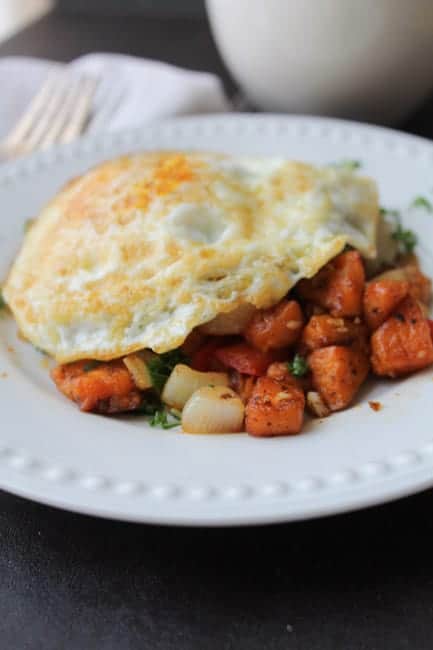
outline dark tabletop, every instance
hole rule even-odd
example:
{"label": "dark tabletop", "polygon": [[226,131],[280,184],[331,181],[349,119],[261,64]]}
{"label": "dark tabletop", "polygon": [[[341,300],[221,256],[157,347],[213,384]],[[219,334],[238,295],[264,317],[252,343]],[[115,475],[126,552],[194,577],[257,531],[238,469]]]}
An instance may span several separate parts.
{"label": "dark tabletop", "polygon": [[[395,503],[352,514],[297,524],[239,529],[188,529],[148,526],[105,521],[48,508],[0,492],[0,649],[83,650],[171,649],[236,650],[431,650],[433,646],[433,490]],[[159,18],[155,16],[112,17],[52,14],[0,46],[0,55],[32,55],[65,61],[91,51],[116,51],[159,59],[195,69],[213,71],[222,76],[229,92],[234,90],[202,18]],[[433,138],[433,98],[402,128]]]}

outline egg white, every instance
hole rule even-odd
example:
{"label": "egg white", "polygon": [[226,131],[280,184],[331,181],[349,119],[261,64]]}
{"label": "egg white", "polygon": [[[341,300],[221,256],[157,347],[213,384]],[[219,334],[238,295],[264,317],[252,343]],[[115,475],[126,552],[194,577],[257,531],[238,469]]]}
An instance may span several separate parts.
{"label": "egg white", "polygon": [[349,171],[332,167],[319,167],[277,158],[242,157],[208,153],[157,152],[127,156],[102,164],[70,183],[47,205],[28,233],[4,288],[4,297],[12,309],[21,330],[30,341],[62,362],[83,358],[110,359],[147,347],[159,353],[178,347],[195,327],[248,302],[261,309],[279,301],[300,278],[310,277],[349,243],[367,258],[375,258],[379,199],[374,181]]}

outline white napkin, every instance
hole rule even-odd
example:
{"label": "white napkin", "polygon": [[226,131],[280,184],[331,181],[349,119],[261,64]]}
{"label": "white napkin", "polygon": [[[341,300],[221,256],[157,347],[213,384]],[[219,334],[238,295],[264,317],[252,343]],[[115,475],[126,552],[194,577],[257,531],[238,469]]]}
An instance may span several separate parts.
{"label": "white napkin", "polygon": [[8,57],[0,59],[0,139],[9,131],[52,69],[56,67],[75,72],[86,73],[97,76],[100,80],[95,97],[93,111],[94,118],[90,124],[89,131],[112,130],[141,125],[154,119],[176,115],[226,111],[231,109],[219,79],[211,74],[181,69],[164,63],[124,55],[95,53],[83,56],[68,64],[61,64],[50,61],[23,57]]}

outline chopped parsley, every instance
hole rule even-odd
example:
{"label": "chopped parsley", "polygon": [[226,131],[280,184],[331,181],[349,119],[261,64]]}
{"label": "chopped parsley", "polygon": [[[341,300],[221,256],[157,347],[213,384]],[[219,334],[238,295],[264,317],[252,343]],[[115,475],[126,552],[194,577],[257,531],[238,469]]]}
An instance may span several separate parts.
{"label": "chopped parsley", "polygon": [[0,310],[5,309],[7,305],[6,304],[5,299],[4,301],[3,295],[1,289],[0,290]]}
{"label": "chopped parsley", "polygon": [[432,204],[426,197],[422,196],[419,196],[415,197],[411,204],[411,207],[417,207],[422,208],[431,213],[433,212],[433,206]]}
{"label": "chopped parsley", "polygon": [[87,373],[97,368],[102,362],[101,361],[93,360],[88,361],[83,367],[83,371]]}
{"label": "chopped parsley", "polygon": [[150,421],[150,425],[154,427],[160,427],[164,429],[170,429],[179,425],[180,423],[180,418],[177,414],[172,411],[162,410],[157,410],[153,415]]}
{"label": "chopped parsley", "polygon": [[167,380],[173,369],[178,363],[187,363],[188,359],[179,348],[159,355],[152,358],[146,363],[150,374],[153,386],[158,393],[161,393]]}
{"label": "chopped parsley", "polygon": [[332,163],[331,162],[331,166],[341,169],[347,170],[350,171],[354,171],[359,169],[363,166],[362,165],[361,161],[357,160],[347,159],[343,159],[343,160]]}
{"label": "chopped parsley", "polygon": [[398,210],[381,207],[380,210],[380,214],[383,216],[390,216],[397,220],[400,220],[400,213]]}
{"label": "chopped parsley", "polygon": [[402,225],[398,224],[397,228],[392,234],[392,238],[399,243],[400,252],[409,254],[413,252],[418,242],[417,236],[412,230],[408,229],[404,229]]}
{"label": "chopped parsley", "polygon": [[159,427],[163,429],[170,429],[180,424],[181,418],[181,413],[175,409],[167,409],[161,401],[160,396],[166,382],[174,367],[180,363],[187,363],[188,359],[179,348],[172,351],[155,356],[149,359],[146,363],[153,385],[153,389],[147,391],[143,397],[143,401],[135,412],[137,415],[141,414],[149,417],[149,424],[154,427]]}
{"label": "chopped parsley", "polygon": [[181,412],[174,409],[167,409],[162,403],[158,396],[154,393],[148,392],[139,407],[134,413],[138,415],[144,415],[149,417],[149,424],[153,427],[160,427],[163,429],[169,429],[179,425],[181,420]]}
{"label": "chopped parsley", "polygon": [[308,363],[306,359],[302,356],[296,353],[293,360],[287,364],[290,372],[293,376],[298,377],[302,377],[308,373],[309,369]]}
{"label": "chopped parsley", "polygon": [[391,236],[399,244],[399,252],[402,254],[409,254],[413,252],[418,242],[417,235],[412,230],[403,228],[400,211],[396,210],[388,209],[382,207],[380,210],[381,215],[385,217],[390,215],[395,225],[395,229]]}
{"label": "chopped parsley", "polygon": [[154,416],[157,411],[163,409],[163,406],[158,396],[154,393],[150,392],[146,392],[146,394],[143,398],[143,400],[138,408],[135,412],[136,413],[141,415]]}

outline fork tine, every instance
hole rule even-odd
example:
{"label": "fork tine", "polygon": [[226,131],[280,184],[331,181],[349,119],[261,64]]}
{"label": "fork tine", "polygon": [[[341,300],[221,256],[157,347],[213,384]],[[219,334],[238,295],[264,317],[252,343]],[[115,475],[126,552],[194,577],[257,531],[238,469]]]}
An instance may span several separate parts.
{"label": "fork tine", "polygon": [[51,93],[40,117],[36,122],[23,143],[21,147],[21,152],[29,153],[37,148],[50,128],[53,121],[58,113],[62,109],[67,91],[67,83],[65,78],[59,77],[53,87]]}
{"label": "fork tine", "polygon": [[58,75],[58,72],[52,72],[46,79],[40,89],[32,99],[30,103],[12,130],[2,143],[2,148],[12,151],[23,143],[26,136],[33,127],[47,102],[50,96]]}
{"label": "fork tine", "polygon": [[82,87],[82,77],[79,78],[71,79],[71,81],[65,95],[63,103],[47,131],[40,141],[39,146],[40,149],[46,149],[57,141],[61,133],[66,127],[67,122],[74,110],[74,108],[79,100]]}
{"label": "fork tine", "polygon": [[120,84],[113,89],[111,87],[102,92],[99,101],[99,105],[96,109],[96,113],[91,122],[88,126],[86,132],[89,134],[95,133],[105,128],[110,119],[111,119],[121,104],[126,94],[127,90],[124,85]]}
{"label": "fork tine", "polygon": [[82,83],[81,92],[79,96],[69,123],[59,138],[59,142],[64,143],[68,143],[77,137],[83,130],[87,119],[91,110],[93,99],[98,82],[98,78],[86,76],[82,78]]}

